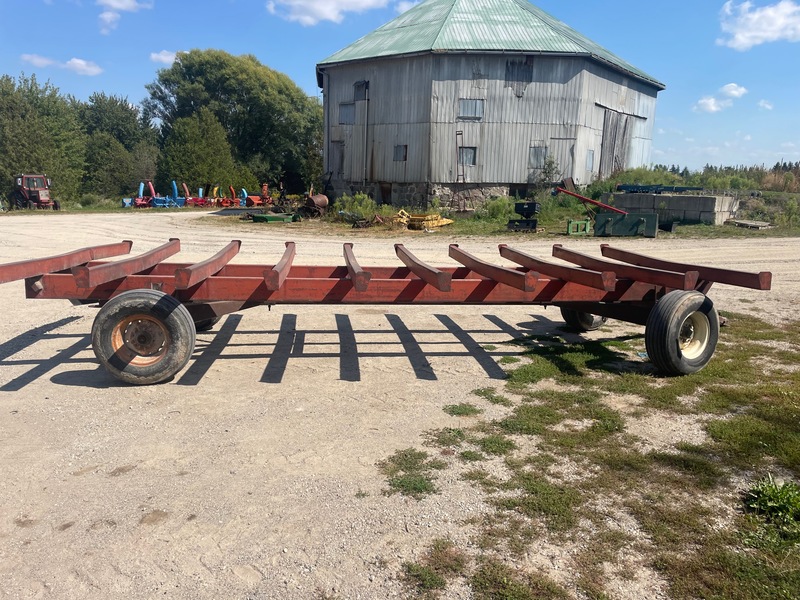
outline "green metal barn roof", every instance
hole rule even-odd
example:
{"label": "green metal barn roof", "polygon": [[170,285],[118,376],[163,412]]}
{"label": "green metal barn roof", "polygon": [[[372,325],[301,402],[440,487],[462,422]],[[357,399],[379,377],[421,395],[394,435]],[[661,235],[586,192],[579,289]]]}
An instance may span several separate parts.
{"label": "green metal barn roof", "polygon": [[662,89],[663,84],[592,41],[526,0],[427,0],[322,61],[319,66],[377,58],[421,53],[472,52],[508,52],[580,55],[590,57]]}

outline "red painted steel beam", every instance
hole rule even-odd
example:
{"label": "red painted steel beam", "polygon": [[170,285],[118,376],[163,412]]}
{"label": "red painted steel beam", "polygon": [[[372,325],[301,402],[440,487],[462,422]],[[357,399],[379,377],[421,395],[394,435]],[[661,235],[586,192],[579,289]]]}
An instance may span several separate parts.
{"label": "red painted steel beam", "polygon": [[285,242],[286,249],[280,261],[271,268],[264,271],[264,278],[268,290],[273,291],[278,291],[281,287],[286,279],[291,269],[294,258],[296,254],[296,247],[294,242]]}
{"label": "red painted steel beam", "polygon": [[171,239],[169,242],[145,254],[125,260],[93,266],[81,266],[72,268],[72,274],[78,287],[85,288],[93,288],[105,283],[121,279],[133,274],[141,272],[155,265],[180,251],[180,239]]}
{"label": "red painted steel beam", "polygon": [[601,244],[601,253],[608,258],[644,267],[681,272],[697,271],[701,280],[760,290],[771,290],[772,273],[768,272],[750,273],[718,268],[691,265],[658,259],[612,247],[607,244]]}
{"label": "red painted steel beam", "polygon": [[0,284],[12,281],[34,277],[49,273],[53,273],[88,263],[93,260],[122,255],[130,252],[133,242],[128,240],[122,242],[85,248],[59,255],[38,259],[28,260],[0,265]]}
{"label": "red painted steel beam", "polygon": [[621,214],[630,214],[625,211],[609,205],[586,197],[576,193],[572,192],[560,187],[556,187],[556,191],[560,193],[564,193],[571,196],[599,207],[605,209]]}
{"label": "red painted steel beam", "polygon": [[403,244],[395,244],[395,251],[397,256],[412,273],[430,285],[434,286],[438,291],[447,292],[451,290],[451,286],[452,274],[437,269],[430,266],[416,258],[412,253],[405,248]]}
{"label": "red painted steel beam", "polygon": [[456,243],[449,246],[449,256],[471,270],[489,279],[509,286],[527,292],[535,289],[537,282],[536,273],[530,271],[524,272],[514,270],[487,263],[460,249]]}
{"label": "red painted steel beam", "polygon": [[366,292],[371,278],[371,273],[361,268],[354,256],[352,243],[346,243],[343,245],[344,251],[344,258],[349,273],[349,277],[356,291],[361,292]]}
{"label": "red painted steel beam", "polygon": [[695,289],[699,276],[698,271],[688,271],[684,273],[675,272],[609,262],[563,248],[559,243],[553,246],[553,256],[573,263],[585,268],[602,271],[607,270],[613,271],[619,279],[626,278],[645,283],[675,289],[688,290]]}
{"label": "red painted steel beam", "polygon": [[501,256],[518,264],[534,272],[576,283],[604,291],[614,291],[617,281],[616,274],[611,271],[595,271],[559,265],[545,261],[509,247],[504,244],[499,244],[499,250]]}
{"label": "red painted steel beam", "polygon": [[183,302],[237,301],[258,304],[324,304],[331,303],[354,304],[550,304],[573,302],[652,302],[656,295],[669,290],[657,286],[626,280],[619,282],[615,291],[609,292],[558,279],[540,278],[532,290],[523,291],[487,278],[453,278],[451,292],[440,291],[420,279],[371,279],[368,290],[359,293],[348,278],[308,278],[288,277],[278,291],[268,290],[263,277],[227,277],[216,275],[187,290],[175,290],[174,277],[146,275],[133,275],[92,288],[79,288],[70,274],[49,274],[42,277],[37,287],[26,286],[27,297],[41,299],[106,300],[126,290],[159,288],[165,293],[174,295]]}
{"label": "red painted steel beam", "polygon": [[207,260],[187,267],[177,268],[175,271],[175,283],[177,289],[186,289],[192,287],[200,282],[217,273],[237,255],[241,246],[241,240],[232,240],[225,248]]}

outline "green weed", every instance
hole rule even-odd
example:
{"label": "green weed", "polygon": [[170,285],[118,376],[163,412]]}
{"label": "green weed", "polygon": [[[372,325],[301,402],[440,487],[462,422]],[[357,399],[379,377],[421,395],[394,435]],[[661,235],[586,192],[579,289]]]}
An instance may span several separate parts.
{"label": "green weed", "polygon": [[388,478],[389,491],[385,492],[389,495],[396,493],[412,497],[419,500],[426,495],[437,492],[434,482],[432,472],[447,467],[443,461],[428,458],[427,453],[410,448],[405,450],[397,451],[392,457],[379,463],[379,467]]}

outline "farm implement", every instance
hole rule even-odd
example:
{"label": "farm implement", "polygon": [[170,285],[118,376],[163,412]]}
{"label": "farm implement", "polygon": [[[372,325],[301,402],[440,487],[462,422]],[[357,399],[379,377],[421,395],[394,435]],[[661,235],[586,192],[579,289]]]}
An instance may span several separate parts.
{"label": "farm implement", "polygon": [[193,264],[164,262],[180,251],[180,241],[172,238],[168,243],[138,256],[111,261],[103,260],[131,253],[132,241],[91,247],[52,257],[0,265],[0,283],[24,279],[26,297],[34,299],[67,299],[75,303],[100,305],[92,327],[92,346],[98,360],[114,377],[131,384],[153,384],[167,380],[184,368],[192,355],[197,331],[209,330],[223,315],[260,305],[295,304],[469,304],[557,305],[567,325],[582,332],[597,329],[609,318],[645,326],[645,345],[652,364],[666,375],[690,374],[703,368],[713,356],[719,336],[719,318],[708,293],[714,282],[766,291],[771,288],[771,272],[749,273],[659,260],[602,244],[600,259],[555,245],[551,254],[567,265],[537,258],[501,243],[499,256],[519,266],[509,268],[481,260],[454,244],[449,245],[449,257],[461,266],[436,268],[417,259],[403,244],[395,244],[395,253],[402,266],[362,268],[350,243],[344,243],[342,266],[295,266],[296,243],[286,241],[284,255],[274,264],[230,264],[242,245],[235,239],[205,261]]}
{"label": "farm implement", "polygon": [[[594,235],[598,237],[630,237],[641,236],[649,238],[655,238],[659,229],[658,214],[654,212],[640,213],[631,213],[593,199],[581,195],[558,185],[552,193],[556,195],[562,193],[576,198],[583,202],[589,215],[589,221],[593,223]],[[570,224],[568,233],[587,233],[590,226],[579,227],[577,231],[573,232]]]}

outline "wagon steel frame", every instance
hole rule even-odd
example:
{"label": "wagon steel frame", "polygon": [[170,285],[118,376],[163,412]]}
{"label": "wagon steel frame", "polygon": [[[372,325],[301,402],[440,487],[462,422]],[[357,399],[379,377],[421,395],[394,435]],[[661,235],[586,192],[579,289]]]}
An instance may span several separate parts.
{"label": "wagon steel frame", "polygon": [[358,263],[352,243],[343,244],[343,266],[294,266],[296,243],[286,241],[284,254],[274,265],[231,264],[242,244],[235,239],[207,260],[194,264],[164,262],[180,251],[180,240],[171,238],[166,244],[140,255],[109,262],[102,260],[130,254],[132,241],[90,247],[51,257],[0,265],[0,283],[24,279],[26,297],[36,299],[67,299],[75,303],[100,305],[92,330],[93,349],[100,362],[116,377],[135,384],[157,383],[170,378],[187,363],[193,351],[196,331],[209,328],[223,315],[259,305],[292,304],[526,304],[559,306],[567,324],[584,332],[597,328],[608,318],[644,325],[647,351],[656,367],[667,374],[687,374],[703,368],[715,351],[719,326],[718,316],[707,294],[714,282],[766,291],[771,288],[771,272],[751,273],[665,261],[601,244],[602,260],[554,244],[553,257],[575,266],[543,260],[500,243],[499,256],[517,265],[514,269],[486,262],[451,243],[448,255],[462,266],[434,268],[418,259],[403,244],[395,244],[395,253],[403,266],[365,268]]}

